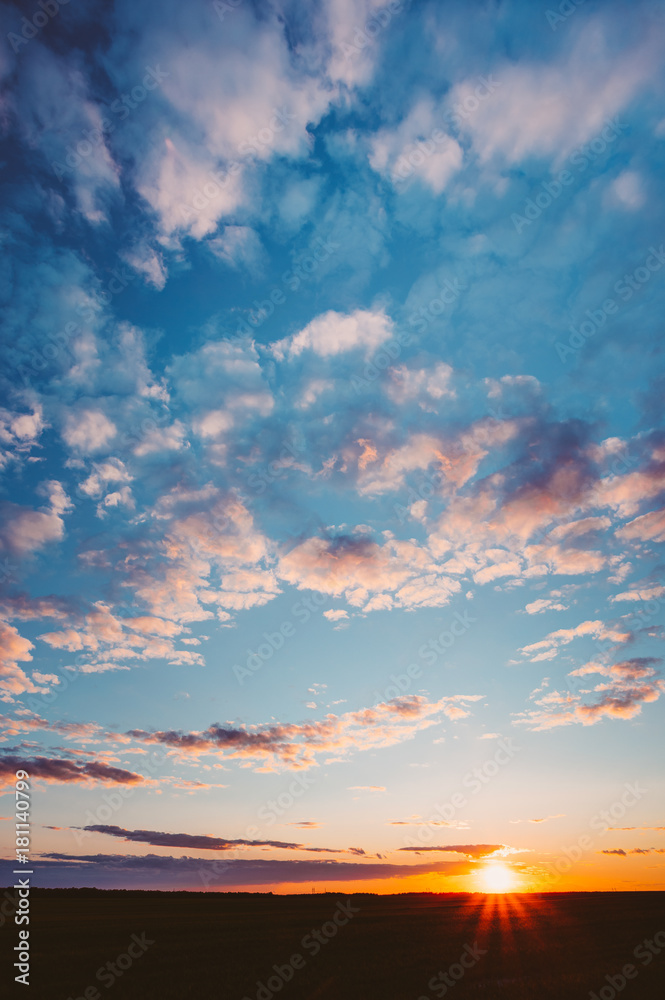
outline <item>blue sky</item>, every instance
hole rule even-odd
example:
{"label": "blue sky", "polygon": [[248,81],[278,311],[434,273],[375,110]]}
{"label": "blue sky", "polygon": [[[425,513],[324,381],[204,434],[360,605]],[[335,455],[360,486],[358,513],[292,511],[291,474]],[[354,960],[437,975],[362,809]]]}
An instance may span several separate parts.
{"label": "blue sky", "polygon": [[[662,888],[663,823],[653,749],[662,733],[662,636],[665,461],[661,327],[665,265],[659,184],[665,151],[662,11],[651,3],[478,3],[379,3],[369,0],[192,3],[5,6],[0,17],[3,135],[0,603],[4,857],[12,856],[12,775],[23,765],[35,778],[33,850],[41,884],[211,888],[355,885],[381,890],[481,888],[483,865],[502,858],[519,888]],[[592,842],[569,868],[556,862],[591,829]]]}

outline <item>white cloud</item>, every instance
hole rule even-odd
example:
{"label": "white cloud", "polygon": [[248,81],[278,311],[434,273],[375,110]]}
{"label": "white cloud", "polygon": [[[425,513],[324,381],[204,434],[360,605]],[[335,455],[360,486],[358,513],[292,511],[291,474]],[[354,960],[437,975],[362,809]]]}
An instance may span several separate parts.
{"label": "white cloud", "polygon": [[82,454],[90,454],[103,448],[115,437],[117,429],[113,422],[107,418],[101,410],[89,408],[79,408],[68,413],[65,419],[65,423],[62,433],[63,439],[68,446]]}
{"label": "white cloud", "polygon": [[361,348],[367,357],[392,336],[392,321],[383,311],[357,310],[350,314],[344,314],[330,310],[314,319],[298,333],[273,344],[272,353],[280,360],[296,357],[306,350],[310,350],[322,357],[328,357]]}
{"label": "white cloud", "polygon": [[[608,40],[602,20],[594,19],[579,33],[575,44],[559,61],[546,64],[507,63],[494,69],[501,88],[489,100],[481,103],[461,126],[472,136],[474,147],[484,162],[498,155],[510,164],[532,155],[554,157],[558,164],[573,150],[601,133],[608,120],[619,113],[640,90],[654,79],[661,60],[662,30],[653,23],[645,41],[631,49],[617,50],[615,41]],[[461,84],[453,96],[453,101],[459,100],[472,84]]]}
{"label": "white cloud", "polygon": [[207,244],[212,253],[219,259],[236,269],[243,267],[254,273],[260,272],[265,255],[261,241],[255,230],[250,227],[229,225],[225,227],[221,235],[209,240]]}
{"label": "white cloud", "polygon": [[432,100],[428,98],[417,103],[402,122],[395,129],[385,128],[376,133],[371,142],[369,161],[373,169],[389,177],[395,185],[415,175],[430,187],[435,194],[441,194],[450,180],[461,168],[463,159],[462,149],[455,139],[443,131],[444,115],[434,107]]}
{"label": "white cloud", "polygon": [[634,210],[641,208],[645,200],[645,194],[642,182],[639,174],[634,171],[623,171],[615,180],[610,187],[611,200],[627,209]]}
{"label": "white cloud", "polygon": [[124,260],[134,269],[145,276],[148,283],[159,290],[165,288],[167,274],[162,255],[145,242],[141,242],[122,254]]}

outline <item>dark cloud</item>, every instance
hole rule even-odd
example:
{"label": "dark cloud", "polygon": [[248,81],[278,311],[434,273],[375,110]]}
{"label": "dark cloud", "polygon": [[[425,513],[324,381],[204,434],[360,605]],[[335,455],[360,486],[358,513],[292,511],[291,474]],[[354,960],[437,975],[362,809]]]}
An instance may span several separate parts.
{"label": "dark cloud", "polygon": [[616,855],[624,857],[630,854],[637,855],[644,855],[652,853],[665,853],[665,848],[641,848],[634,848],[627,851],[623,849],[605,849],[597,852],[608,855]]}
{"label": "dark cloud", "polygon": [[[103,888],[207,889],[275,885],[286,883],[320,884],[333,882],[400,879],[412,876],[439,876],[466,874],[470,869],[468,862],[433,862],[413,865],[330,860],[220,859],[163,856],[151,854],[142,856],[101,854],[78,856],[57,852],[49,852],[33,860],[37,884],[47,887],[76,886],[92,886]],[[10,865],[7,864],[5,878],[10,878]]]}
{"label": "dark cloud", "polygon": [[300,850],[318,853],[343,853],[343,849],[333,849],[322,847],[308,847],[302,844],[270,840],[229,839],[203,835],[195,835],[144,830],[128,830],[114,825],[90,825],[83,828],[85,831],[99,833],[123,839],[124,841],[148,844],[152,846],[176,847],[220,851],[232,850],[239,847],[270,847],[278,849]]}
{"label": "dark cloud", "polygon": [[14,784],[16,771],[21,769],[27,771],[32,779],[39,779],[51,783],[82,783],[92,781],[120,784],[138,784],[145,781],[142,775],[120,768],[114,767],[98,761],[81,764],[68,759],[48,758],[39,756],[31,758],[23,758],[13,755],[7,755],[0,758],[0,786]]}

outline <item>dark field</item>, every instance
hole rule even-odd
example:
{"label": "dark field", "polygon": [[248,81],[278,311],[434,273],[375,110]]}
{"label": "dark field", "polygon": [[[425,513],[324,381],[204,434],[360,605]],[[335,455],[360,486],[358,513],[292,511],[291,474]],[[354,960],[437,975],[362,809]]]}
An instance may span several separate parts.
{"label": "dark field", "polygon": [[[214,1000],[272,1000],[272,996],[293,1000],[429,1000],[438,997],[525,1000],[545,998],[589,998],[591,990],[603,999],[648,1000],[665,996],[665,948],[642,946],[665,928],[665,892],[520,895],[499,897],[476,895],[300,895],[104,892],[93,890],[33,890],[31,896],[31,984],[28,989],[14,984],[10,955],[18,929],[8,920],[0,930],[2,961],[0,994],[52,1000],[111,998],[115,1000]],[[106,966],[127,953],[133,934],[143,944],[133,943],[134,958],[124,957],[112,972]],[[627,963],[634,967],[627,980],[620,971]],[[618,977],[610,987],[606,976]],[[102,979],[95,976],[105,966]]]}

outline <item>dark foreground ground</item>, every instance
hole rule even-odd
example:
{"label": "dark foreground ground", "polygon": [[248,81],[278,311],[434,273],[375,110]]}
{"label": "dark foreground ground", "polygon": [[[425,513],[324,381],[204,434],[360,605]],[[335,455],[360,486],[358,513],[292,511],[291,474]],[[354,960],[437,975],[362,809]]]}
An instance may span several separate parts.
{"label": "dark foreground ground", "polygon": [[[292,896],[211,893],[103,892],[95,890],[33,890],[31,896],[31,986],[15,986],[10,954],[19,930],[8,919],[0,929],[0,995],[52,1000],[187,1000],[273,1000],[433,1000],[442,997],[494,1000],[589,999],[592,990],[602,1000],[648,1000],[665,997],[665,893],[607,893],[498,896],[412,894],[389,896],[320,894]],[[633,966],[626,979],[621,968]],[[660,931],[659,942],[648,945]]]}

